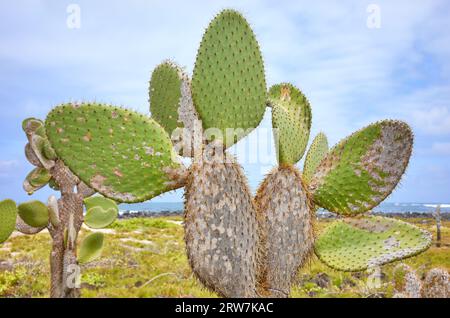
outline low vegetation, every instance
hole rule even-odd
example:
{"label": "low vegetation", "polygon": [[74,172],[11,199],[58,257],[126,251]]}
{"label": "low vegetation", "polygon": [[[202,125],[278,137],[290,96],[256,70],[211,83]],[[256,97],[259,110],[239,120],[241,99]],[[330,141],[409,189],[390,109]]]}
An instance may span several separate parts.
{"label": "low vegetation", "polygon": [[[187,261],[183,236],[182,217],[165,217],[163,218],[136,218],[117,221],[106,229],[98,230],[105,233],[105,246],[102,258],[97,261],[83,265],[81,284],[83,297],[217,297],[206,289],[194,278]],[[48,233],[44,232],[34,236],[21,235],[15,232],[11,238],[0,247],[0,297],[49,297],[49,261],[50,239]],[[398,262],[383,266],[379,273],[359,272],[348,273],[332,270],[312,256],[308,264],[298,274],[292,289],[291,297],[393,297],[395,274],[393,269]],[[420,278],[431,268],[438,267],[450,271],[450,221],[443,221],[441,228],[442,241],[439,249],[435,244],[427,251],[417,256],[403,261],[416,270]],[[406,220],[435,234],[435,223],[433,219],[416,218]],[[321,220],[316,223],[319,232],[330,222],[330,220]],[[83,227],[80,240],[93,231]]]}

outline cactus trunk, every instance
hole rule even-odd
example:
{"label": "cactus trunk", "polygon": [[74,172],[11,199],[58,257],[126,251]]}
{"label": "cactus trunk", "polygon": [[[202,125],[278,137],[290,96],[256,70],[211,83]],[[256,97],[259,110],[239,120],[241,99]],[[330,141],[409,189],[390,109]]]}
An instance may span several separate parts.
{"label": "cactus trunk", "polygon": [[292,280],[295,276],[299,267],[304,264],[313,251],[314,235],[312,217],[313,211],[299,172],[293,165],[284,165],[274,169],[265,179],[259,188],[255,200],[258,210],[258,218],[260,230],[261,254],[258,273],[258,291],[262,296],[273,297],[288,297]]}
{"label": "cactus trunk", "polygon": [[78,180],[73,175],[62,163],[61,161],[57,161],[51,172],[56,181],[61,189],[61,198],[57,201],[58,209],[57,217],[59,220],[58,224],[49,223],[49,232],[53,240],[52,249],[50,256],[51,280],[51,298],[76,298],[80,296],[80,290],[76,283],[79,277],[79,266],[76,259],[76,241],[83,219],[83,195],[78,193],[74,193],[74,187],[78,184]]}
{"label": "cactus trunk", "polygon": [[211,161],[204,161],[196,162],[192,165],[186,186],[185,197],[185,237],[187,252],[190,264],[198,279],[208,288],[225,297],[256,297],[256,285],[257,255],[258,243],[256,210],[244,175],[240,166],[232,158],[222,162],[216,158]]}

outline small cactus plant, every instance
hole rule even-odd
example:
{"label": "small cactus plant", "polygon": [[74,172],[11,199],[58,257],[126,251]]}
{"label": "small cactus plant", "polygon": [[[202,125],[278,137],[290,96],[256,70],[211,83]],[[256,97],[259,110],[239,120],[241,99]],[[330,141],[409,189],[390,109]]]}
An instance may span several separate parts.
{"label": "small cactus plant", "polygon": [[393,296],[395,298],[450,298],[450,275],[446,270],[439,268],[434,268],[425,273],[423,282],[420,280],[415,270],[414,270],[409,266],[405,264],[400,264],[393,270],[397,277],[395,284],[395,292]]}
{"label": "small cactus plant", "polygon": [[[83,241],[80,251],[77,253],[77,238],[83,221],[92,228],[100,228],[111,224],[117,216],[117,207],[114,201],[99,197],[91,197],[95,192],[81,181],[68,169],[57,155],[50,144],[42,121],[34,118],[24,120],[23,127],[29,141],[25,149],[26,156],[30,163],[37,167],[24,180],[24,189],[29,195],[53,181],[53,188],[61,191],[61,197],[50,196],[46,204],[37,200],[33,200],[16,205],[11,199],[0,202],[0,243],[5,241],[11,234],[14,229],[24,234],[33,235],[47,228],[52,239],[52,249],[50,259],[51,297],[79,297],[79,288],[68,283],[72,271],[76,270],[70,266],[76,266],[80,263],[95,260],[100,254],[103,238],[94,240],[89,236]],[[83,218],[83,204],[87,206],[88,214]],[[73,192],[75,186],[77,191]]]}
{"label": "small cactus plant", "polygon": [[[63,193],[57,205],[60,210],[73,212],[57,215],[53,199],[45,216],[51,230],[61,226],[68,231],[56,231],[58,245],[51,259],[52,264],[60,261],[59,249],[72,251],[64,259],[74,263],[89,261],[100,255],[103,237],[97,233],[86,237],[76,261],[74,245],[82,221],[94,228],[106,226],[118,215],[113,201],[88,197],[95,191],[115,201],[132,203],[145,201],[170,190],[185,187],[185,203],[184,224],[186,249],[190,265],[197,278],[207,287],[225,297],[288,297],[294,275],[314,251],[325,264],[346,271],[365,269],[373,264],[380,265],[417,254],[429,246],[430,236],[412,225],[389,219],[363,215],[384,200],[394,189],[406,169],[412,149],[412,133],[407,123],[386,120],[368,126],[345,139],[329,151],[326,136],[320,133],[314,140],[308,152],[303,173],[295,167],[306,151],[312,120],[311,106],[302,92],[292,84],[284,83],[272,86],[267,92],[263,60],[255,35],[244,17],[234,10],[224,10],[214,18],[204,33],[197,56],[192,79],[175,63],[167,61],[156,67],[151,76],[149,92],[152,118],[126,109],[96,103],[64,104],[53,109],[48,115],[44,125],[35,119],[28,119],[24,125],[30,141],[25,154],[32,163],[50,172],[50,177],[41,171],[31,173],[26,188],[31,192],[47,182]],[[242,168],[226,149],[243,138],[259,125],[268,104],[272,111],[272,120],[279,165],[266,177],[253,198]],[[334,224],[317,236],[313,223],[316,207],[322,207],[345,218]],[[182,147],[189,147],[189,151],[183,152],[173,146],[173,132],[183,128]],[[17,212],[8,201],[3,201],[0,213],[10,220]],[[0,238],[6,237],[11,230],[10,221],[1,223]],[[180,162],[178,153],[192,158],[192,165],[186,169]],[[44,215],[37,211],[32,214],[36,225],[44,225]],[[87,208],[86,217],[81,214],[83,201]],[[76,194],[71,190],[77,183],[80,189]]]}

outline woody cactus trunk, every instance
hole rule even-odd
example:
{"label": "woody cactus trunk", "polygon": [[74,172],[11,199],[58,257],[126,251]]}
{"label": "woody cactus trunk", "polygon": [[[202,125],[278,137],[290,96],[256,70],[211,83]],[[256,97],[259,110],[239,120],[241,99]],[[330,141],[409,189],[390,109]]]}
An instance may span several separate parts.
{"label": "woody cactus trunk", "polygon": [[[157,66],[151,76],[149,93],[152,118],[126,109],[94,103],[64,104],[51,111],[45,122],[45,133],[59,163],[67,167],[80,183],[117,202],[143,202],[168,191],[185,187],[184,223],[186,250],[190,265],[197,278],[208,288],[225,297],[287,297],[295,274],[314,252],[326,264],[336,269],[348,271],[362,270],[412,256],[425,250],[430,244],[430,236],[413,225],[387,218],[370,216],[366,213],[386,198],[396,186],[405,170],[411,154],[413,137],[408,124],[398,121],[386,120],[372,124],[348,137],[329,150],[327,139],[323,133],[316,136],[307,153],[303,173],[296,166],[307,148],[312,121],[311,105],[299,89],[288,83],[274,85],[267,92],[263,59],[254,33],[242,15],[234,10],[224,10],[213,19],[204,33],[197,56],[192,79],[174,62],[166,61]],[[271,111],[279,165],[268,174],[253,197],[243,170],[235,158],[227,153],[226,149],[243,138],[259,125],[268,105]],[[322,233],[314,231],[315,211],[319,206],[337,214],[341,217]],[[181,164],[179,154],[193,158],[189,168]],[[66,197],[82,198],[68,190]]]}

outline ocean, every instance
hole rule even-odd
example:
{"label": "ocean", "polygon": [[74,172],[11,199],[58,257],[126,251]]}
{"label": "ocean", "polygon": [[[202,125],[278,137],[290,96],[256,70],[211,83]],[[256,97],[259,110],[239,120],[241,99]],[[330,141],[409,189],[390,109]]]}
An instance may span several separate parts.
{"label": "ocean", "polygon": [[[438,204],[442,205],[441,206],[441,213],[450,213],[450,203],[398,203],[384,202],[372,210],[375,212],[398,213],[425,212],[430,213],[435,211]],[[121,204],[119,207],[122,213],[127,211],[132,212],[145,211],[159,213],[157,212],[168,211],[172,212],[177,211],[183,211],[183,202],[143,202],[145,203],[129,204]]]}

